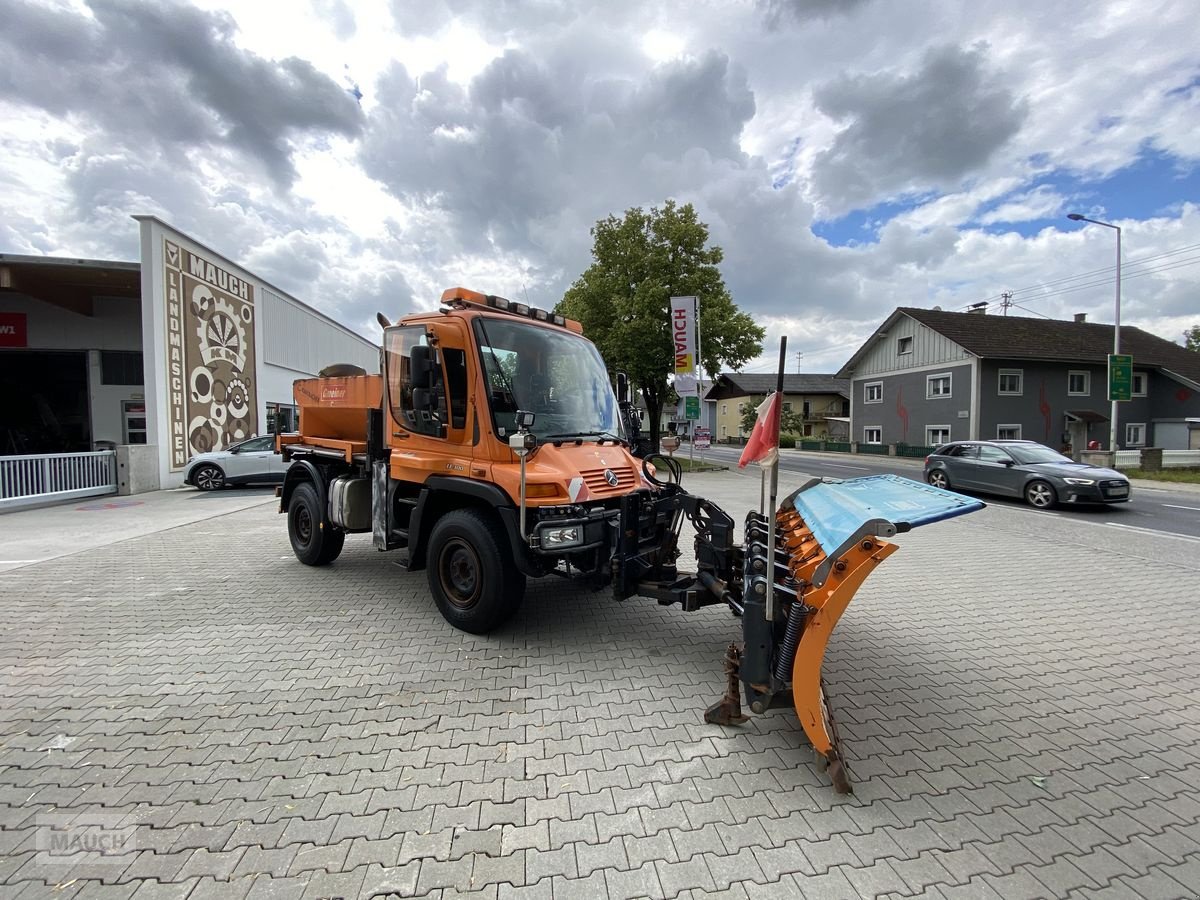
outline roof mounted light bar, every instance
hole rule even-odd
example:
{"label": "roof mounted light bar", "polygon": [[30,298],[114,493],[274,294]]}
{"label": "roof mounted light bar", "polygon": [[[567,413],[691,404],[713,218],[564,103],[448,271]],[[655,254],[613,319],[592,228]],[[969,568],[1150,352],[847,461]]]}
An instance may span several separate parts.
{"label": "roof mounted light bar", "polygon": [[582,327],[580,323],[559,314],[493,295],[487,295],[461,287],[454,287],[442,292],[441,303],[448,304],[455,302],[474,304],[566,328],[575,333],[582,334]]}

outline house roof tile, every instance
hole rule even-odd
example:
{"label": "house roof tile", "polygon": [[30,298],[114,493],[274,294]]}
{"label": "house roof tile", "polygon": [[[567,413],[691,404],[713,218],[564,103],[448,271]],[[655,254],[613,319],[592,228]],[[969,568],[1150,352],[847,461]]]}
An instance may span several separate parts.
{"label": "house roof tile", "polygon": [[[1105,363],[1113,345],[1113,325],[1015,316],[998,316],[903,307],[898,310],[955,342],[971,353],[983,358],[1040,359],[1070,362]],[[1121,330],[1121,352],[1133,355],[1135,366],[1163,368],[1195,382],[1200,382],[1200,354],[1135,327],[1123,326]]]}

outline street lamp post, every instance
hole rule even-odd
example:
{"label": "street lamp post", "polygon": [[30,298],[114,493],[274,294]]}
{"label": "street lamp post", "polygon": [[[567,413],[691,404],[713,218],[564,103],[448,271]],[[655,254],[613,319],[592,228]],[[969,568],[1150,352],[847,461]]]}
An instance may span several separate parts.
{"label": "street lamp post", "polygon": [[[1116,233],[1115,311],[1115,317],[1113,351],[1114,357],[1120,353],[1121,291],[1121,228],[1116,225],[1106,222],[1089,218],[1077,213],[1072,213],[1067,216],[1071,220],[1094,224],[1113,229]],[[1111,402],[1110,434],[1110,448],[1113,453],[1113,463],[1115,467],[1116,458],[1118,427],[1118,401],[1114,399]]]}

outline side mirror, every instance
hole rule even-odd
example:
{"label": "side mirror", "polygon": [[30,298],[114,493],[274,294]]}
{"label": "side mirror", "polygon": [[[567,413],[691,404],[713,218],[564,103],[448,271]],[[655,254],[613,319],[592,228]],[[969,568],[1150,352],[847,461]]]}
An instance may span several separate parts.
{"label": "side mirror", "polygon": [[618,402],[625,403],[629,401],[629,383],[627,375],[621,372],[616,372],[616,390]]}
{"label": "side mirror", "polygon": [[427,388],[431,386],[435,363],[433,348],[426,345],[415,345],[410,352],[410,372],[414,388]]}

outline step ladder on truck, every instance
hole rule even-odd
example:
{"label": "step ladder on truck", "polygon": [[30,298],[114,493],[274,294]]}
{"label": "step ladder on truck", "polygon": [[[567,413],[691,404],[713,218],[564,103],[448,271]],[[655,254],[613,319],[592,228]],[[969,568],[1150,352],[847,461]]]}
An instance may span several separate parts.
{"label": "step ladder on truck", "polygon": [[[721,603],[740,619],[742,633],[725,654],[728,690],[704,717],[722,725],[743,721],[742,694],[755,714],[790,702],[838,791],[851,789],[822,687],[821,666],[831,632],[865,577],[897,547],[886,539],[914,527],[980,509],[981,502],[897,476],[809,482],[787,497],[772,516],[750,512],[738,543],[733,519],[709,500],[688,493],[680,483],[678,464],[664,456],[635,457],[630,451],[631,406],[623,377],[614,391],[602,358],[576,322],[549,311],[460,288],[444,291],[441,308],[384,324],[380,375],[341,365],[293,385],[300,430],[276,438],[285,460],[291,462],[279,494],[295,556],[306,565],[322,566],[338,558],[348,534],[368,534],[379,551],[400,551],[405,568],[426,571],[434,601],[447,622],[470,633],[489,633],[518,610],[528,578],[561,577],[608,589],[618,601],[641,596],[690,611]],[[695,572],[676,567],[683,521],[694,527]]]}

